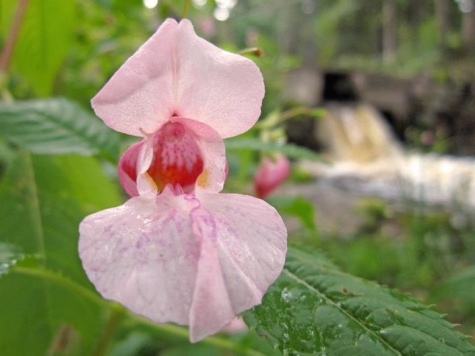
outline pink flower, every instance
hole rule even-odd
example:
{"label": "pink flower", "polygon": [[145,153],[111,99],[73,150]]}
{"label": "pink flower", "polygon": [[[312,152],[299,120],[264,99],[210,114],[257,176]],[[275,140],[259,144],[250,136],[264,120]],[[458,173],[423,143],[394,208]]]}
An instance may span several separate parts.
{"label": "pink flower", "polygon": [[223,332],[231,334],[241,333],[246,331],[249,329],[248,328],[244,321],[241,317],[235,317],[231,322],[222,329]]}
{"label": "pink flower", "polygon": [[270,157],[264,157],[260,165],[259,166],[254,179],[254,188],[256,196],[260,198],[263,198],[267,196],[271,193],[288,178],[290,171],[290,164],[287,158],[283,154],[278,154],[274,162]]}
{"label": "pink flower", "polygon": [[87,275],[102,297],[120,302],[132,311],[159,323],[172,322],[190,326],[190,340],[194,342],[218,331],[233,320],[234,316],[260,303],[264,293],[281,272],[286,254],[286,229],[277,211],[263,201],[249,196],[234,194],[220,194],[226,177],[226,160],[223,139],[245,132],[257,121],[264,92],[263,81],[258,68],[248,59],[221,50],[196,36],[189,20],[178,22],[168,19],[158,30],[116,73],[91,102],[95,112],[107,125],[118,131],[142,137],[141,141],[133,145],[124,153],[119,163],[119,177],[126,191],[132,198],[123,205],[96,213],[85,218],[80,225],[79,253]]}

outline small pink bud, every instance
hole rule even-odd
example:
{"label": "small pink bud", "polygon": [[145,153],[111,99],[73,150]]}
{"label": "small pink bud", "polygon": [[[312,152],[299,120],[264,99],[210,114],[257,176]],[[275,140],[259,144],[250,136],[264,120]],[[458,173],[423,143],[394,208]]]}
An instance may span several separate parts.
{"label": "small pink bud", "polygon": [[286,180],[290,173],[290,164],[287,158],[283,154],[278,154],[276,158],[272,159],[269,157],[264,157],[258,169],[254,179],[254,188],[256,196],[260,198],[264,198],[267,196]]}
{"label": "small pink bud", "polygon": [[216,26],[214,21],[213,18],[209,17],[210,18],[204,18],[200,20],[199,19],[198,26],[199,30],[207,37],[213,37],[216,33]]}

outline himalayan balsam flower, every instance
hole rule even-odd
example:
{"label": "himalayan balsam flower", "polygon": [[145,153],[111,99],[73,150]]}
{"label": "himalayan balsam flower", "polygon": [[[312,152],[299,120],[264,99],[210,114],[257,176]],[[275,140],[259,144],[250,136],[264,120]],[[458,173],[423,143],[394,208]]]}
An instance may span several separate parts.
{"label": "himalayan balsam flower", "polygon": [[270,194],[287,179],[290,173],[290,164],[287,158],[283,154],[278,154],[274,161],[271,157],[264,157],[259,166],[254,179],[254,190],[257,197],[264,198]]}
{"label": "himalayan balsam flower", "polygon": [[226,160],[223,139],[245,132],[257,121],[264,92],[263,80],[258,68],[248,59],[221,50],[197,36],[188,20],[176,21],[168,19],[158,30],[116,73],[91,102],[95,112],[110,127],[123,133],[143,137],[126,151],[119,162],[119,177],[131,199],[121,206],[96,213],[85,218],[80,225],[79,253],[87,275],[102,296],[121,303],[135,313],[159,323],[172,322],[190,326],[190,340],[194,342],[220,330],[238,314],[260,303],[263,295],[282,270],[286,249],[286,229],[277,211],[263,201],[249,196],[234,194],[221,194],[226,175]]}

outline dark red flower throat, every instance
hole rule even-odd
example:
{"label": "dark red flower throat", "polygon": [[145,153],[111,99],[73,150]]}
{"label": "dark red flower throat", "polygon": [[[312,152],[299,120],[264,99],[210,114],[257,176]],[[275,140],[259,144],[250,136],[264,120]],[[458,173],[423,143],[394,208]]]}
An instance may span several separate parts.
{"label": "dark red flower throat", "polygon": [[[186,192],[190,192],[194,190],[194,186],[199,176],[204,171],[204,165],[203,156],[197,139],[193,133],[182,124],[177,122],[168,122],[161,127],[152,137],[153,157],[151,164],[147,171],[151,181],[155,184],[159,193],[168,183],[174,186],[180,186]],[[129,195],[134,196],[138,195],[137,189],[131,189],[132,180],[136,186],[137,176],[137,164],[140,152],[146,141],[141,141],[128,149],[121,158],[119,165],[119,176],[125,189]],[[121,177],[121,170],[128,177]]]}

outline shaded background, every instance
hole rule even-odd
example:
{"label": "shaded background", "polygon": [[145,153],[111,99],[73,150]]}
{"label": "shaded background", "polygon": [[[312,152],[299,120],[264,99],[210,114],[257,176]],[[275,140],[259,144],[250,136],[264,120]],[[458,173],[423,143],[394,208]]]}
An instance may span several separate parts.
{"label": "shaded background", "polygon": [[[188,15],[199,35],[233,53],[257,46],[261,56],[249,55],[263,71],[267,87],[260,124],[243,138],[228,143],[229,177],[226,190],[252,193],[252,180],[262,156],[280,150],[292,160],[291,178],[268,199],[285,216],[291,239],[321,249],[345,271],[409,292],[437,308],[469,335],[475,335],[475,162],[475,0],[220,0],[192,0]],[[116,70],[149,37],[166,17],[181,18],[186,1],[159,0],[129,1],[0,0],[0,94],[3,101],[59,97],[75,101],[91,116],[89,101]],[[126,199],[117,183],[114,161],[133,140],[117,135],[114,148],[95,159],[89,157],[30,155],[19,151],[20,142],[0,139],[0,235],[3,242],[21,242],[26,252],[38,252],[36,242],[47,236],[41,249],[49,256],[47,265],[89,288],[76,254],[77,224],[86,214],[121,203]],[[78,355],[83,350],[120,355],[189,355],[229,354],[212,343],[190,347],[180,330],[154,327],[130,318],[117,327],[122,311],[103,310],[94,302],[88,307],[89,297],[54,288],[52,301],[41,294],[44,284],[9,277],[2,280],[1,300],[17,308],[2,314],[0,345],[9,345],[7,339],[26,340],[19,350],[47,349],[50,355]],[[253,332],[228,336],[231,341],[273,353]],[[79,320],[65,300],[73,300],[88,310]],[[51,319],[48,329],[35,321]],[[286,141],[312,151],[298,151]],[[55,304],[53,317],[44,310]],[[119,330],[112,337],[107,330]]]}

